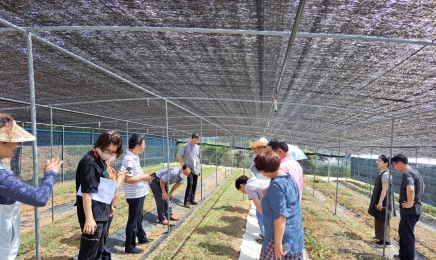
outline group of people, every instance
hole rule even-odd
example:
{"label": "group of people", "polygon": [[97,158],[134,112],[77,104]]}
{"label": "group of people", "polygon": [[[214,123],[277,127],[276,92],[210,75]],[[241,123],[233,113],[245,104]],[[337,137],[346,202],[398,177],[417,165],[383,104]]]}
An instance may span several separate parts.
{"label": "group of people", "polygon": [[[122,168],[116,172],[110,164],[123,153],[121,136],[116,131],[104,131],[98,138],[94,145],[94,149],[88,152],[79,162],[76,173],[76,190],[78,194],[76,198],[78,220],[82,231],[78,259],[101,259],[106,260],[111,259],[111,253],[105,246],[110,226],[117,204],[117,189],[114,193],[110,204],[104,202],[95,195],[99,193],[99,188],[104,189],[102,180],[109,179],[117,183],[117,188],[124,181],[124,191],[128,207],[128,214],[125,238],[125,253],[142,253],[143,249],[137,247],[137,243],[142,244],[153,241],[146,234],[142,225],[144,201],[149,192],[150,186],[156,203],[159,224],[168,225],[170,221],[179,221],[172,215],[171,204],[174,191],[187,179],[188,183],[185,193],[184,206],[188,207],[197,203],[194,199],[196,190],[197,178],[191,178],[199,175],[201,152],[197,144],[200,137],[194,133],[188,143],[183,145],[177,155],[181,167],[165,169],[147,174],[141,168],[139,156],[144,152],[146,145],[144,136],[134,133],[129,137],[128,150],[123,157]],[[174,184],[171,189],[168,195],[168,186]]]}
{"label": "group of people", "polygon": [[[178,153],[181,168],[170,168],[147,174],[141,168],[138,155],[144,152],[146,144],[143,135],[132,134],[129,139],[128,150],[124,156],[121,169],[116,171],[111,163],[123,154],[123,143],[120,134],[115,131],[109,130],[101,133],[91,150],[79,161],[76,172],[76,195],[77,216],[82,233],[81,235],[78,259],[111,259],[111,253],[105,246],[109,230],[118,202],[118,189],[123,181],[126,200],[129,207],[128,212],[126,229],[125,252],[130,253],[139,253],[144,251],[136,246],[136,240],[140,244],[152,241],[145,233],[142,224],[144,201],[150,185],[156,201],[159,223],[165,225],[169,224],[168,220],[178,221],[168,210],[168,202],[174,197],[173,192],[188,178],[188,186],[185,192],[184,206],[189,207],[198,203],[194,200],[197,178],[189,178],[189,176],[200,174],[200,164],[201,152],[197,144],[199,140],[198,134],[193,134],[190,142],[184,145]],[[37,207],[46,205],[52,193],[57,174],[63,162],[57,158],[48,159],[43,169],[44,177],[38,189],[23,182],[1,162],[2,159],[15,157],[14,151],[20,142],[36,141],[35,137],[17,124],[11,115],[0,113],[0,254],[2,259],[12,260],[16,258],[19,248],[20,226],[20,207],[22,203]],[[167,186],[175,184],[168,195]]]}
{"label": "group of people", "polygon": [[[116,171],[110,163],[123,154],[122,138],[117,132],[109,130],[101,133],[91,150],[79,161],[76,173],[76,201],[78,221],[82,232],[78,259],[112,259],[109,250],[105,247],[110,225],[116,209],[118,200],[117,190],[123,181],[126,200],[129,206],[126,230],[125,252],[130,253],[139,253],[143,250],[136,247],[136,240],[140,244],[152,241],[145,233],[142,224],[144,201],[150,185],[156,202],[159,224],[168,225],[170,220],[177,221],[172,215],[171,206],[174,191],[187,179],[187,184],[183,206],[188,207],[196,204],[195,195],[200,168],[201,150],[197,144],[200,137],[194,133],[191,137],[191,141],[183,145],[176,155],[181,168],[170,168],[147,174],[141,168],[138,155],[144,152],[146,146],[144,137],[133,133],[129,139],[128,150],[123,158],[122,169]],[[235,183],[237,189],[247,195],[254,203],[261,230],[260,236],[256,241],[262,244],[260,259],[304,259],[304,241],[301,206],[303,183],[303,174],[301,166],[290,156],[287,143],[282,139],[273,139],[268,142],[264,137],[250,144],[254,150],[253,163],[249,170],[255,178],[240,176]],[[390,246],[390,231],[389,220],[396,215],[393,199],[392,177],[389,171],[389,165],[402,174],[399,195],[400,214],[401,218],[398,229],[400,250],[395,259],[415,259],[415,243],[414,228],[422,213],[421,199],[424,192],[424,181],[420,173],[408,165],[408,158],[401,153],[391,158],[383,154],[376,160],[380,171],[376,179],[368,213],[375,218],[375,234],[376,246]],[[43,170],[44,177],[39,188],[32,187],[19,180],[12,171],[0,162],[0,254],[3,259],[14,259],[18,253],[20,229],[20,206],[22,202],[37,207],[46,205],[53,189],[57,174],[63,162],[58,157],[47,160]],[[19,142],[35,141],[35,137],[19,126],[10,115],[0,113],[0,160],[14,157],[14,151]],[[114,190],[113,194],[98,196],[107,181],[111,180]],[[168,193],[168,186],[173,184],[172,188]],[[109,196],[109,203],[103,198]]]}
{"label": "group of people", "polygon": [[248,199],[253,201],[256,209],[256,214],[260,228],[260,237],[255,241],[262,244],[260,259],[304,259],[304,237],[301,206],[303,186],[303,172],[299,163],[293,159],[289,153],[289,147],[285,140],[280,138],[274,138],[268,142],[263,136],[256,142],[249,142],[254,152],[253,163],[250,169],[253,179],[243,175],[237,178],[235,182],[236,189],[247,195]]}
{"label": "group of people", "polygon": [[[275,258],[290,259],[305,259],[302,250],[304,249],[303,240],[302,218],[300,205],[302,197],[303,175],[301,167],[289,154],[286,142],[282,139],[273,139],[269,142],[263,137],[255,142],[249,142],[253,150],[252,164],[250,168],[251,178],[243,175],[236,179],[235,183],[236,189],[247,195],[248,199],[253,201],[256,209],[256,214],[260,228],[259,238],[254,239],[263,246],[262,247],[260,259],[271,259]],[[386,155],[379,156],[376,162],[380,171],[375,181],[368,212],[374,218],[375,246],[380,247],[390,247],[390,219],[396,215],[392,186],[393,180],[389,170],[390,163],[397,172],[402,173],[399,195],[400,221],[398,230],[399,238],[399,255],[394,255],[394,259],[409,260],[415,259],[415,241],[414,228],[422,213],[421,201],[425,186],[422,175],[415,169],[409,166],[407,157],[402,154],[397,154],[391,158]],[[282,251],[285,243],[291,244],[291,250],[287,252]]]}
{"label": "group of people", "polygon": [[398,154],[390,158],[386,155],[380,155],[376,161],[377,165],[380,170],[375,181],[368,211],[369,214],[374,217],[374,225],[375,235],[373,238],[377,247],[391,247],[390,236],[390,219],[396,216],[392,186],[393,182],[392,176],[389,171],[390,164],[398,172],[402,173],[402,179],[400,184],[399,197],[400,220],[398,229],[399,241],[399,254],[394,255],[394,259],[409,260],[415,259],[415,241],[414,228],[422,213],[422,206],[421,202],[425,187],[422,175],[408,164],[408,158],[402,154]]}

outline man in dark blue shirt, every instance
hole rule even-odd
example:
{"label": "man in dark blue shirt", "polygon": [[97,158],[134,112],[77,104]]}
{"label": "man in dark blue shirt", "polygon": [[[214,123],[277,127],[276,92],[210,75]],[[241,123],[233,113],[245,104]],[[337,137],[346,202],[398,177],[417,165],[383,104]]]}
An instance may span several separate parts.
{"label": "man in dark blue shirt", "polygon": [[415,259],[415,241],[414,228],[422,213],[421,197],[424,192],[424,183],[422,175],[415,169],[411,168],[408,164],[408,159],[404,154],[399,154],[392,157],[391,162],[394,169],[403,174],[399,192],[400,216],[401,217],[398,231],[400,239],[399,242],[399,255],[394,255],[394,259],[411,260]]}

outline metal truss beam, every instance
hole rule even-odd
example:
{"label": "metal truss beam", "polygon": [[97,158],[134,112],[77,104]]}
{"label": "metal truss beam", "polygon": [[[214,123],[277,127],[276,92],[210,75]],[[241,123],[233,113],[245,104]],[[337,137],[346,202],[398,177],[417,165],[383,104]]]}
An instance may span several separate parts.
{"label": "metal truss beam", "polygon": [[[157,98],[153,97],[154,98],[138,98],[116,99],[109,99],[89,101],[71,102],[65,103],[61,103],[51,104],[49,105],[55,107],[64,106],[84,104],[100,103],[115,102],[135,101],[152,100],[161,100],[161,98]],[[375,115],[380,113],[378,112],[374,112],[344,108],[328,106],[308,104],[291,102],[278,102],[278,104],[284,105],[295,106],[308,107],[324,109],[329,109],[343,111],[348,111],[358,113],[368,114]],[[271,103],[271,101],[251,100],[239,99],[217,98],[193,97],[189,97],[189,100],[216,101],[236,102],[240,103],[242,102],[253,103]],[[188,97],[166,97],[166,99],[171,100],[186,100]]]}
{"label": "metal truss beam", "polygon": [[[49,26],[45,27],[20,27],[23,29],[30,32],[49,31],[83,31],[87,30],[96,31],[132,31],[155,32],[168,32],[189,33],[212,34],[248,35],[252,35],[256,36],[260,35],[278,37],[289,37],[292,33],[288,31],[269,31],[247,30],[225,29],[201,28],[164,27],[160,27],[142,26],[138,27],[122,26]],[[344,40],[351,40],[375,42],[385,42],[417,45],[436,46],[436,42],[421,40],[413,40],[398,38],[377,37],[356,35],[338,34],[315,33],[301,32],[296,32],[296,38],[326,38]],[[19,30],[13,27],[9,27],[7,28],[0,28],[0,32],[11,32]]]}

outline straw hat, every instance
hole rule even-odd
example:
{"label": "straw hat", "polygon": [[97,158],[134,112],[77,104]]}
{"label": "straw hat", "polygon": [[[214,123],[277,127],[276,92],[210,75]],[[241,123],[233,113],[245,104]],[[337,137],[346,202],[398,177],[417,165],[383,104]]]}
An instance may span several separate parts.
{"label": "straw hat", "polygon": [[253,148],[255,148],[259,146],[267,146],[268,144],[268,140],[266,138],[262,137],[257,141],[255,142],[249,142],[249,145]]}
{"label": "straw hat", "polygon": [[29,133],[21,127],[17,125],[15,121],[13,121],[13,125],[0,128],[0,141],[5,142],[21,142],[34,141],[37,139],[33,135]]}

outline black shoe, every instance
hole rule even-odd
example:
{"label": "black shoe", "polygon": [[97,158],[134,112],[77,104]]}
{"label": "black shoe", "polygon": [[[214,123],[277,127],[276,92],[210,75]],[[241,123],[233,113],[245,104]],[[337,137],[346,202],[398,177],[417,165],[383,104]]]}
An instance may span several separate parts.
{"label": "black shoe", "polygon": [[130,249],[127,249],[126,247],[125,251],[126,253],[130,253],[137,254],[141,253],[145,250],[138,248],[135,247],[135,248],[130,247]]}
{"label": "black shoe", "polygon": [[393,256],[394,260],[401,260],[401,257],[399,255],[395,255]]}
{"label": "black shoe", "polygon": [[[378,247],[383,247],[384,241],[379,241],[375,243],[375,246]],[[385,245],[385,247],[391,247],[391,243],[390,242],[386,242]]]}
{"label": "black shoe", "polygon": [[190,208],[190,203],[189,202],[185,202],[184,205],[185,208]]}
{"label": "black shoe", "polygon": [[198,203],[196,201],[192,200],[189,202],[191,205],[197,205]]}
{"label": "black shoe", "polygon": [[263,244],[264,239],[262,238],[255,238],[255,241],[259,244]]}
{"label": "black shoe", "polygon": [[154,239],[145,238],[147,239],[145,240],[138,241],[139,244],[143,244],[148,243],[154,241]]}

